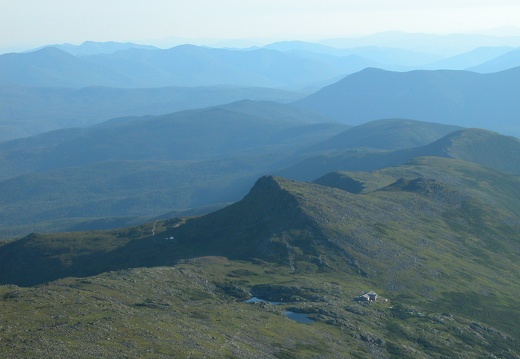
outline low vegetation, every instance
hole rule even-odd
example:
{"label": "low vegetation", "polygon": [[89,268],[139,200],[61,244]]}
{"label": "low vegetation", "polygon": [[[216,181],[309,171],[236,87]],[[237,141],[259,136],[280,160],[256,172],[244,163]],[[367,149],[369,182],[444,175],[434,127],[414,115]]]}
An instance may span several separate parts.
{"label": "low vegetation", "polygon": [[[358,194],[336,188],[273,177],[262,177],[243,200],[206,216],[158,221],[122,230],[33,235],[0,246],[1,279],[0,295],[2,351],[8,356],[118,357],[125,356],[166,357],[170,356],[260,358],[333,357],[419,358],[482,357],[518,358],[520,354],[518,323],[519,296],[518,233],[520,225],[517,177],[463,161],[439,158],[420,158],[411,163],[374,174],[380,185],[373,181]],[[286,310],[307,315],[316,322],[303,325],[284,316]],[[354,300],[369,289],[379,294],[378,302],[366,303]],[[243,303],[253,296],[281,304]],[[358,173],[351,176],[361,183],[363,176]]]}

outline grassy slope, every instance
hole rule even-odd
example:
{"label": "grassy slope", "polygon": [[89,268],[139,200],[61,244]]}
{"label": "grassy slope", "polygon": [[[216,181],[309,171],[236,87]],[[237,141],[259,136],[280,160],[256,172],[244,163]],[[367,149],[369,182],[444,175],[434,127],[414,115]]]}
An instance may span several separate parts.
{"label": "grassy slope", "polygon": [[[104,274],[82,280],[69,279],[26,289],[3,286],[3,308],[8,318],[3,330],[10,353],[39,353],[54,344],[58,350],[79,350],[89,353],[77,333],[87,333],[95,344],[89,349],[102,353],[116,349],[122,356],[154,349],[154,356],[171,354],[181,356],[189,352],[199,356],[274,357],[365,357],[370,354],[379,357],[485,357],[491,353],[505,358],[518,358],[518,294],[520,290],[517,234],[519,229],[518,176],[507,175],[467,162],[437,158],[421,158],[408,165],[381,171],[380,178],[405,178],[379,190],[356,195],[338,189],[268,177],[261,179],[243,201],[204,217],[155,223],[155,236],[151,235],[153,223],[124,231],[36,235],[0,246],[2,282],[30,284],[70,275],[82,276],[131,267],[172,265],[176,267],[142,269]],[[390,299],[389,304],[364,307],[352,302],[354,296],[370,288]],[[284,307],[295,307],[319,320],[315,325],[303,325],[289,321],[280,314]],[[252,294],[289,302],[282,307],[245,305],[239,301]],[[40,315],[29,324],[19,318],[30,318],[37,302]],[[210,255],[225,255],[232,260],[197,258]],[[46,327],[44,340],[35,337]],[[52,306],[59,299],[61,310]],[[163,239],[175,235],[175,240]]]}
{"label": "grassy slope", "polygon": [[[508,350],[514,341],[495,329],[448,313],[440,314],[426,311],[422,308],[397,303],[363,306],[353,302],[352,298],[365,288],[363,284],[341,276],[327,275],[299,275],[267,263],[253,264],[214,257],[207,257],[176,266],[126,270],[82,279],[65,279],[42,286],[29,288],[0,286],[0,305],[2,310],[1,343],[3,357],[102,357],[111,358],[143,356],[153,358],[179,357],[282,358],[351,357],[355,358],[378,357],[408,358],[451,357],[455,354],[467,358],[486,357],[491,351],[503,357],[515,357]],[[244,304],[240,296],[230,296],[230,289],[253,287],[266,283],[299,289],[299,300],[277,306]],[[318,322],[311,325],[299,324],[288,319],[281,313],[287,308],[306,312]]]}

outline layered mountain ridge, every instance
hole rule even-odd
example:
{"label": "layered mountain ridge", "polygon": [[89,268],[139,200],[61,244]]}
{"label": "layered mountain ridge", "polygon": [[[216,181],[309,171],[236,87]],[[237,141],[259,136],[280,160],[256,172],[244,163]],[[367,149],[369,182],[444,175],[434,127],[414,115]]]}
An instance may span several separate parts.
{"label": "layered mountain ridge", "polygon": [[[473,320],[480,325],[496,327],[508,344],[504,344],[514,353],[515,322],[518,286],[517,235],[520,224],[520,213],[518,193],[519,178],[461,160],[430,157],[373,174],[377,178],[394,178],[389,185],[386,181],[359,195],[335,188],[270,176],[260,178],[243,200],[218,211],[201,217],[161,221],[123,230],[53,234],[33,234],[23,239],[3,244],[0,248],[2,282],[31,285],[70,276],[94,276],[104,272],[139,267],[177,266],[183,263],[211,263],[211,258],[227,258],[233,263],[247,263],[247,271],[238,271],[228,278],[242,278],[240,283],[224,285],[226,295],[247,296],[244,291],[254,291],[291,300],[298,297],[302,305],[307,302],[314,306],[329,306],[330,288],[320,295],[312,294],[298,284],[299,275],[313,280],[327,274],[328,278],[348,278],[350,285],[372,287],[398,305],[413,305],[428,313],[443,312]],[[287,272],[284,276],[285,286],[277,287],[262,281],[265,274],[255,272],[260,268],[271,268],[266,273]],[[437,343],[435,348],[421,348],[426,354],[446,347]],[[461,307],[459,297],[470,297]],[[288,287],[292,277],[296,287]],[[392,339],[384,333],[383,341]],[[480,345],[470,350],[482,350]],[[468,344],[463,338],[459,345]]]}
{"label": "layered mountain ridge", "polygon": [[[516,49],[509,47],[480,48],[449,58],[431,53],[373,46],[342,49],[301,42],[283,42],[251,49],[214,49],[189,45],[163,50],[133,44],[89,43],[41,49],[32,53],[0,55],[0,131],[7,130],[6,137],[34,130],[38,135],[0,143],[0,351],[5,358],[35,357],[264,358],[520,358],[520,257],[520,140],[502,134],[518,134]],[[485,75],[466,71],[408,71],[418,68],[481,66],[512,69]],[[422,34],[402,36],[394,33],[366,37],[371,41],[426,39]],[[476,40],[477,36],[428,37],[447,51],[447,41]],[[514,46],[518,38],[489,38],[490,46]],[[341,77],[345,78],[291,105],[279,103],[293,101]],[[204,88],[151,88],[176,83]],[[84,84],[123,87],[97,87],[81,88]],[[368,66],[382,67],[353,73]],[[259,85],[279,88],[250,88]]]}
{"label": "layered mountain ridge", "polygon": [[300,180],[313,180],[327,173],[340,170],[351,171],[370,171],[405,163],[416,157],[433,156],[467,160],[473,162],[509,173],[520,174],[519,161],[520,141],[514,137],[501,135],[490,131],[479,129],[464,129],[455,131],[427,145],[390,151],[386,150],[362,149],[350,149],[312,155],[300,162],[275,172],[282,176]]}
{"label": "layered mountain ridge", "polygon": [[[270,173],[300,180],[314,180],[330,172],[338,171],[373,170],[404,163],[417,156],[437,156],[465,159],[511,173],[518,173],[518,140],[487,131],[466,129],[449,133],[457,127],[406,120],[390,120],[378,121],[344,130],[346,126],[324,122],[327,118],[289,106],[267,102],[240,101],[234,104],[153,117],[117,119],[86,129],[74,129],[58,131],[31,138],[7,142],[1,145],[3,209],[7,236],[58,226],[64,231],[76,228],[107,228],[126,223],[134,223],[172,211],[190,211],[197,207],[213,208],[240,199],[259,176]],[[221,138],[215,138],[215,133],[222,133]]]}

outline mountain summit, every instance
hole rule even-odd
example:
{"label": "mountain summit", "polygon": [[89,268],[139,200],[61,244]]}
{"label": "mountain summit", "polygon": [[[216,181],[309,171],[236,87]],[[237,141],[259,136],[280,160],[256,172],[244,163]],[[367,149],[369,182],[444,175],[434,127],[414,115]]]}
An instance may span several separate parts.
{"label": "mountain summit", "polygon": [[[240,326],[235,339],[243,345],[248,342],[248,351],[237,350],[241,357],[253,358],[248,352],[265,353],[275,349],[303,355],[302,348],[287,344],[287,340],[317,340],[319,348],[332,336],[350,344],[341,346],[327,353],[366,353],[376,350],[384,357],[405,357],[412,352],[431,356],[438,352],[460,355],[470,353],[477,358],[491,352],[514,358],[518,352],[518,291],[517,276],[520,271],[517,249],[520,220],[519,178],[461,160],[428,157],[374,174],[370,184],[365,185],[362,176],[354,174],[361,186],[373,189],[355,194],[341,189],[269,176],[260,178],[243,200],[206,216],[157,221],[132,228],[108,231],[32,235],[0,245],[0,282],[11,286],[0,286],[5,309],[37,301],[39,313],[54,313],[51,298],[59,297],[62,305],[81,314],[58,320],[63,324],[55,327],[54,315],[46,315],[35,324],[25,325],[25,333],[13,328],[4,335],[16,333],[24,338],[72,335],[61,332],[65,328],[76,328],[96,336],[109,324],[118,343],[125,332],[125,340],[134,343],[136,335],[127,323],[147,323],[152,316],[177,334],[201,325],[219,334],[218,328]],[[176,346],[175,353],[181,356],[196,349],[215,356],[221,351],[202,339]],[[279,321],[286,312],[297,313],[317,323],[310,325]],[[384,295],[380,301],[364,305],[355,300],[368,289]],[[242,302],[252,296],[279,303],[283,311],[265,303],[255,306]],[[278,346],[273,346],[279,329],[288,325],[293,329]],[[142,347],[136,344],[120,351],[133,354]],[[44,286],[21,288],[11,284],[34,285],[56,280]],[[157,338],[163,338],[155,323],[149,331]],[[105,354],[106,345],[95,342],[95,349]],[[68,345],[53,343],[53,350],[64,350]],[[25,351],[36,350],[33,344],[24,342]],[[10,310],[3,314],[3,319],[12,322]],[[25,311],[15,317],[25,323]],[[49,330],[38,331],[40,325],[49,325]],[[16,343],[5,350],[20,350]],[[106,318],[99,318],[100,305]],[[250,333],[254,333],[255,341],[248,340]],[[373,182],[384,178],[378,186]]]}

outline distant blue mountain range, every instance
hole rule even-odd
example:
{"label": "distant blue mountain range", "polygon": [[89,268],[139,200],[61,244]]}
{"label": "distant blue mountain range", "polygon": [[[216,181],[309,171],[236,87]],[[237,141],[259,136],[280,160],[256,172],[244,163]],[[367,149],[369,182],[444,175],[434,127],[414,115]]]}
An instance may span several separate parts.
{"label": "distant blue mountain range", "polygon": [[342,80],[300,100],[296,104],[302,107],[331,117],[341,122],[351,124],[359,124],[374,120],[386,118],[406,118],[469,127],[480,127],[520,137],[520,104],[517,97],[520,92],[520,66],[502,72],[483,74],[466,71],[443,70],[429,71],[394,72],[371,68],[346,77]]}

